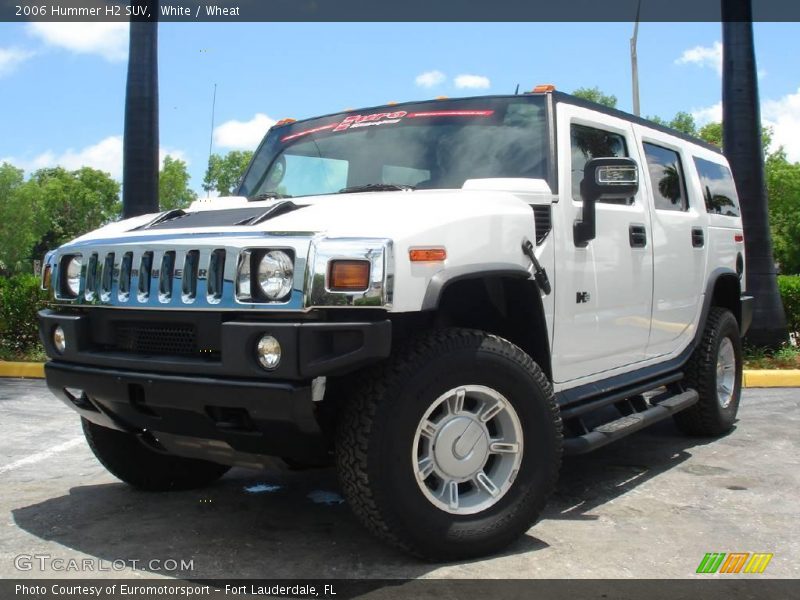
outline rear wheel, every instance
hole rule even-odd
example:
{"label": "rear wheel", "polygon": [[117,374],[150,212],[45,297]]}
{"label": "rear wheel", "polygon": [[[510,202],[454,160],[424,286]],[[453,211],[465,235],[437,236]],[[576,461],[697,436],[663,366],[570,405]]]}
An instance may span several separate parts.
{"label": "rear wheel", "polygon": [[344,409],[337,436],[337,465],[345,496],[357,517],[379,537],[416,555],[435,560],[449,560],[479,556],[498,551],[519,537],[536,521],[556,483],[561,457],[561,423],[550,383],[532,359],[519,348],[496,336],[473,330],[451,329],[434,332],[398,352],[384,365],[364,373]]}
{"label": "rear wheel", "polygon": [[742,348],[738,322],[729,310],[718,307],[711,307],[702,340],[694,352],[687,366],[686,377],[686,384],[699,392],[699,401],[694,405],[676,414],[674,418],[677,425],[684,433],[697,436],[719,436],[729,432],[733,427],[737,415],[741,392],[742,368]]}
{"label": "rear wheel", "polygon": [[228,466],[201,460],[181,457],[162,453],[147,447],[135,434],[103,427],[82,418],[83,431],[89,446],[99,461],[112,475],[134,487],[149,491],[185,490],[205,486],[218,479],[231,468]]}

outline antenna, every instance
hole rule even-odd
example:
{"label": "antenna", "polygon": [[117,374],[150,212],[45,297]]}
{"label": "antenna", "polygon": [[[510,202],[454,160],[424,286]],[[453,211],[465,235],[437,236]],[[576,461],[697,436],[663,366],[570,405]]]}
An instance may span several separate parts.
{"label": "antenna", "polygon": [[[210,169],[213,144],[213,136],[215,120],[215,106],[217,85],[215,82],[213,90],[211,113],[211,124],[210,137],[208,159],[207,165]],[[207,198],[211,197],[210,196],[210,190],[207,190]]]}
{"label": "antenna", "polygon": [[515,90],[514,95],[518,95],[519,89],[520,84],[518,83]]}

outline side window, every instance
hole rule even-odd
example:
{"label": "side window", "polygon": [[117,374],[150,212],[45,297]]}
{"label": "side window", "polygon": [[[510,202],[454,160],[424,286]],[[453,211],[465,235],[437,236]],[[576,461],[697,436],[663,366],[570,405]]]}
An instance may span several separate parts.
{"label": "side window", "polygon": [[661,210],[688,211],[688,204],[684,175],[679,154],[672,150],[649,143],[643,143],[644,147],[654,201],[655,208]]}
{"label": "side window", "polygon": [[738,197],[734,181],[731,172],[726,166],[695,157],[694,161],[698,172],[708,213],[734,217],[740,216]]}
{"label": "side window", "polygon": [[[628,153],[626,141],[622,135],[586,126],[573,124],[571,128],[571,147],[572,161],[571,168],[573,201],[582,201],[580,191],[586,163],[592,158],[609,157],[627,157]],[[633,198],[619,200],[602,200],[604,202],[629,205],[633,204]]]}

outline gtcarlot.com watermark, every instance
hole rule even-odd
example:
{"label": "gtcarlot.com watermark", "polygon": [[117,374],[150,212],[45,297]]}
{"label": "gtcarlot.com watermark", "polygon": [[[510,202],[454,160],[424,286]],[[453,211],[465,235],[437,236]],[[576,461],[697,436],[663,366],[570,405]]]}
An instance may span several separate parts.
{"label": "gtcarlot.com watermark", "polygon": [[119,572],[129,570],[143,570],[151,572],[187,572],[195,570],[193,560],[166,558],[140,559],[121,559],[107,560],[96,558],[66,558],[55,557],[49,554],[19,554],[14,557],[14,567],[20,571],[65,572]]}

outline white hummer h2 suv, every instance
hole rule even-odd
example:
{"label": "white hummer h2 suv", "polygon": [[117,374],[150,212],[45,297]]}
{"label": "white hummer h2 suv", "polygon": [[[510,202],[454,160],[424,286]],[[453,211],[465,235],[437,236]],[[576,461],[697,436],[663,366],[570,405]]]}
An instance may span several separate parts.
{"label": "white hummer h2 suv", "polygon": [[49,389],[80,414],[90,448],[112,475],[147,491],[183,489],[211,483],[232,465],[262,467],[279,457],[294,465],[336,464],[344,494],[359,520],[382,539],[427,559],[456,559],[496,552],[532,527],[556,483],[563,454],[585,453],[670,416],[686,434],[718,437],[732,428],[741,398],[741,336],[751,321],[751,298],[743,296],[744,243],[736,189],[725,159],[716,148],[657,125],[544,87],[529,94],[404,103],[275,124],[260,145],[234,197],[199,200],[189,208],[117,221],[68,243],[46,256],[43,285],[52,291],[52,307],[40,313],[41,336],[50,359],[45,370]]}

